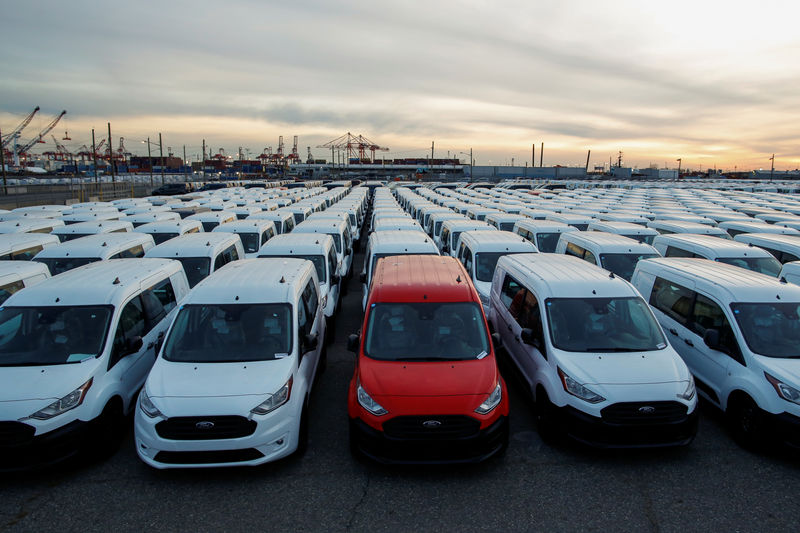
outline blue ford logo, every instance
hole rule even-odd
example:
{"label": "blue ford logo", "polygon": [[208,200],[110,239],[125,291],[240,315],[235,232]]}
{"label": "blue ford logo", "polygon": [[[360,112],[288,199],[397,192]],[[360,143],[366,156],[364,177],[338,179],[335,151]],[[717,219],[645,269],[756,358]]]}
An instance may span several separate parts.
{"label": "blue ford logo", "polygon": [[211,429],[216,425],[212,422],[210,421],[200,421],[195,424],[195,427],[200,430],[207,430]]}
{"label": "blue ford logo", "polygon": [[431,429],[440,427],[442,424],[440,421],[436,420],[427,420],[422,423],[423,427]]}

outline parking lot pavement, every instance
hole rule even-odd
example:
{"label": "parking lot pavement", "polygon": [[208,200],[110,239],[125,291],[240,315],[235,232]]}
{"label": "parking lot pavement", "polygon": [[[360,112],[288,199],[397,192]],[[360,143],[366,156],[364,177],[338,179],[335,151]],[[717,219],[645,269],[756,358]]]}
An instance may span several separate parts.
{"label": "parking lot pavement", "polygon": [[351,457],[348,447],[346,389],[353,370],[353,354],[345,350],[347,335],[360,328],[360,254],[337,323],[336,343],[329,348],[329,366],[312,398],[309,448],[305,455],[257,468],[183,471],[154,471],[138,460],[130,431],[121,449],[111,459],[44,472],[6,475],[0,479],[0,531],[160,531],[471,531],[492,529],[498,531],[544,530],[549,531],[797,531],[799,460],[790,452],[750,453],[738,447],[727,435],[720,415],[703,405],[697,439],[686,449],[602,452],[564,443],[550,445],[539,438],[529,404],[520,394],[521,388],[505,368],[511,403],[511,440],[506,454],[478,465],[438,467],[385,467]]}

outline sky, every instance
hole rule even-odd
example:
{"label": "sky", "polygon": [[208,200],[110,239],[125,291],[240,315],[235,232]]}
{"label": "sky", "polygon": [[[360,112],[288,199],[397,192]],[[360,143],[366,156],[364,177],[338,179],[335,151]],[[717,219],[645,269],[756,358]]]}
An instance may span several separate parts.
{"label": "sky", "polygon": [[[121,135],[131,153],[146,154],[145,138],[162,139],[179,156],[185,144],[188,159],[199,157],[203,138],[215,154],[221,146],[231,156],[241,147],[253,158],[282,135],[289,150],[295,134],[303,160],[309,145],[315,158],[330,158],[330,150],[317,147],[349,131],[390,149],[383,157],[427,157],[434,141],[435,157],[457,156],[466,162],[471,148],[477,165],[531,165],[531,145],[536,145],[536,164],[544,142],[544,165],[584,165],[589,149],[591,166],[606,164],[622,150],[625,166],[676,166],[679,157],[683,168],[768,169],[774,152],[776,170],[800,168],[800,3],[791,1],[629,0],[386,1],[323,0],[206,2],[185,0],[124,2],[1,0],[0,11],[0,130],[11,131],[37,104],[42,109],[21,138],[30,139],[64,108],[68,113],[53,133],[72,149],[91,143],[91,128],[102,139],[110,121],[115,148]],[[49,137],[39,150],[53,149]]]}

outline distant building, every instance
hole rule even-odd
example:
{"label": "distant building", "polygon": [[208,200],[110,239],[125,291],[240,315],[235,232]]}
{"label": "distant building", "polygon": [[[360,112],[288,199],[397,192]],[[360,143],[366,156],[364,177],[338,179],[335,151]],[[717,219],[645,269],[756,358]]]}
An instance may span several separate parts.
{"label": "distant building", "polygon": [[677,169],[668,169],[648,168],[646,169],[639,169],[633,173],[633,177],[640,177],[644,179],[678,179],[678,173]]}

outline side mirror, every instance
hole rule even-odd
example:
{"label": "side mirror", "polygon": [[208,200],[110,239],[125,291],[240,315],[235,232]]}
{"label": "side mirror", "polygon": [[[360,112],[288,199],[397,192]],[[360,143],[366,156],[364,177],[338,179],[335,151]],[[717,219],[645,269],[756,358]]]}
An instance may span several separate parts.
{"label": "side mirror", "polygon": [[530,328],[523,328],[520,334],[521,340],[526,344],[534,346],[538,345],[539,343],[534,334],[533,330]]}
{"label": "side mirror", "polygon": [[347,256],[352,254],[352,250],[348,248],[347,250],[346,248],[345,255]]}
{"label": "side mirror", "polygon": [[722,351],[720,344],[720,333],[718,329],[710,328],[705,331],[703,338],[704,343],[710,348],[716,350]]}
{"label": "side mirror", "polygon": [[501,338],[500,334],[495,332],[491,334],[491,336],[493,347],[496,353],[502,346]]}
{"label": "side mirror", "polygon": [[316,349],[318,344],[318,336],[315,334],[306,334],[303,339],[302,347],[303,346],[301,351],[305,353],[306,352]]}
{"label": "side mirror", "polygon": [[367,276],[365,272],[361,272],[359,276],[359,279],[361,283],[366,284],[367,280]]}
{"label": "side mirror", "polygon": [[357,353],[359,346],[359,335],[355,334],[348,335],[347,345],[347,349],[352,352]]}
{"label": "side mirror", "polygon": [[125,346],[124,355],[129,355],[138,352],[142,348],[143,344],[143,340],[141,336],[135,336],[126,340]]}
{"label": "side mirror", "polygon": [[332,274],[331,276],[331,280],[332,284],[338,284],[341,278],[340,275],[336,274]]}

